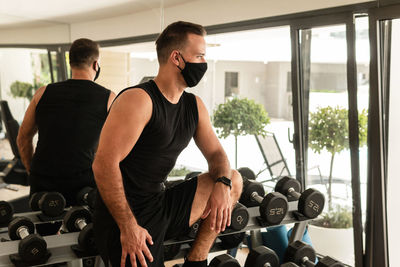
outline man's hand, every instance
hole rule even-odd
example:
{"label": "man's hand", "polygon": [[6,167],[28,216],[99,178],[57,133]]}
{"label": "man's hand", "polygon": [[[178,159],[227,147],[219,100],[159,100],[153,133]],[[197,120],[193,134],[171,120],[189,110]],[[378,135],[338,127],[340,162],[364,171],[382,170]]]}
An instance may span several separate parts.
{"label": "man's hand", "polygon": [[138,259],[142,267],[147,267],[145,256],[150,262],[154,261],[152,255],[145,241],[151,245],[153,245],[152,238],[146,229],[141,227],[137,224],[132,223],[122,228],[120,237],[122,250],[121,259],[121,267],[125,267],[126,259],[129,254],[131,263],[132,267],[137,267],[136,259]]}
{"label": "man's hand", "polygon": [[211,229],[218,233],[225,230],[226,226],[229,226],[231,221],[231,208],[232,206],[230,194],[230,188],[226,185],[222,183],[218,182],[215,185],[211,194],[206,207],[201,218],[204,219],[209,216],[211,216]]}

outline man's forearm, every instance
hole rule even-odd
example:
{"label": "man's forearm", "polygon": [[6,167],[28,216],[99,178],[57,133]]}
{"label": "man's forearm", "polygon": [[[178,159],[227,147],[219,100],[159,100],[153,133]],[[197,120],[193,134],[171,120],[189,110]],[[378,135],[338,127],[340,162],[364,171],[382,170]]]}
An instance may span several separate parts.
{"label": "man's forearm", "polygon": [[98,190],[103,200],[109,211],[118,225],[120,229],[132,222],[136,224],[137,222],[134,216],[126,199],[125,193],[122,180],[122,175],[118,165],[113,167],[109,167],[105,164],[93,164],[93,170]]}
{"label": "man's forearm", "polygon": [[29,174],[33,155],[33,147],[32,140],[19,140],[18,145],[18,149],[20,154],[21,160],[27,171]]}
{"label": "man's forearm", "polygon": [[230,178],[231,174],[231,170],[229,162],[225,152],[221,151],[223,152],[218,152],[214,154],[211,158],[208,163],[209,167],[209,172],[210,176],[216,180],[218,177],[225,176],[229,178]]}

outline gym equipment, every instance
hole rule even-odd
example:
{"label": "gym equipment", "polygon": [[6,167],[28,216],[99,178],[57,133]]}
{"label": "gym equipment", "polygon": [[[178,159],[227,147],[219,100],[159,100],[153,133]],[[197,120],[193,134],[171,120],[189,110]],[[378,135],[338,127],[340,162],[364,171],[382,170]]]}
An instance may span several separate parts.
{"label": "gym equipment", "polygon": [[294,201],[298,200],[298,211],[306,217],[311,219],[315,218],[322,213],[324,207],[325,199],[322,193],[317,190],[310,188],[301,193],[300,192],[301,187],[300,182],[295,179],[285,176],[278,181],[275,187],[275,191],[281,193],[287,197],[288,201]]}
{"label": "gym equipment", "polygon": [[196,221],[190,228],[188,233],[187,234],[188,237],[192,239],[194,239],[196,236],[202,221],[201,219],[200,219]]}
{"label": "gym equipment", "polygon": [[247,225],[250,217],[249,213],[246,207],[240,203],[238,202],[233,209],[231,215],[231,223],[229,227],[230,228],[234,230],[240,230],[244,229]]}
{"label": "gym equipment", "polygon": [[243,241],[246,236],[246,232],[241,232],[239,233],[227,235],[222,235],[218,237],[221,241],[221,243],[220,244],[223,249],[230,249],[238,247]]}
{"label": "gym equipment", "polygon": [[240,265],[238,261],[234,258],[231,256],[227,254],[221,254],[221,255],[214,257],[211,261],[209,265],[209,267],[240,267]]}
{"label": "gym equipment", "polygon": [[68,210],[64,218],[64,222],[63,223],[68,232],[75,232],[80,231],[78,238],[78,244],[80,248],[87,252],[94,255],[97,251],[95,244],[94,237],[93,225],[91,222],[92,217],[90,212],[86,208],[80,207],[75,207]]}
{"label": "gym equipment", "polygon": [[255,180],[256,179],[256,175],[255,174],[250,168],[246,167],[242,167],[238,169],[238,172],[241,174],[242,178],[244,177],[251,180]]}
{"label": "gym equipment", "polygon": [[268,248],[264,246],[260,246],[253,249],[251,250],[246,259],[244,267],[279,267],[279,260],[277,255],[273,250]]}
{"label": "gym equipment", "polygon": [[8,202],[6,201],[0,201],[0,225],[8,224],[11,220],[13,216],[14,212],[13,206]]}
{"label": "gym equipment", "polygon": [[29,204],[32,210],[35,211],[41,210],[43,214],[49,217],[54,217],[61,216],[64,212],[65,207],[66,205],[66,201],[62,194],[61,194],[57,192],[37,192],[32,195],[29,201]]}
{"label": "gym equipment", "polygon": [[76,201],[78,205],[87,205],[89,208],[94,209],[95,205],[97,191],[95,188],[89,187],[83,187],[78,193],[76,197]]}
{"label": "gym equipment", "polygon": [[260,215],[264,222],[269,225],[273,225],[278,224],[283,220],[287,213],[288,209],[288,202],[285,196],[278,192],[273,192],[268,194],[264,197],[265,193],[264,188],[262,184],[256,181],[243,178],[243,191],[239,201],[248,207],[259,206]]}
{"label": "gym equipment", "polygon": [[8,227],[8,233],[11,240],[17,240],[22,239],[19,243],[18,250],[18,254],[24,261],[31,262],[36,262],[46,257],[47,251],[47,244],[45,240],[40,236],[34,233],[35,226],[31,220],[25,217],[17,217],[11,221]]}
{"label": "gym equipment", "polygon": [[303,265],[310,266],[311,263],[313,267],[316,259],[316,256],[315,251],[312,247],[305,243],[301,241],[297,240],[297,241],[290,243],[287,249],[286,250],[284,257],[284,262],[292,262],[299,265]]}
{"label": "gym equipment", "polygon": [[324,257],[315,264],[316,256],[315,250],[307,244],[299,240],[289,244],[284,257],[284,262],[291,262],[303,267],[341,267],[345,267],[342,263],[328,256]]}
{"label": "gym equipment", "polygon": [[[238,231],[243,229],[247,226],[250,216],[248,211],[246,207],[240,203],[237,203],[233,209],[231,215],[231,223],[229,227],[224,231],[229,231],[233,230]],[[188,233],[186,234],[189,238],[194,239],[196,236],[200,226],[202,220],[200,219],[194,223],[190,228]]]}

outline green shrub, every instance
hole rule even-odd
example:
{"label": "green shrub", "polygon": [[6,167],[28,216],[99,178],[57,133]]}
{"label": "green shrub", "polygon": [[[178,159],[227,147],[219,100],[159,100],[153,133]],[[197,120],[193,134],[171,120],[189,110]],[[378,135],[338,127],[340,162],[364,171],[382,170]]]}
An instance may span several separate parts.
{"label": "green shrub", "polygon": [[348,207],[342,207],[338,205],[337,205],[335,209],[331,209],[329,212],[321,214],[322,218],[317,220],[316,220],[312,222],[313,225],[320,226],[328,228],[349,228],[353,226],[352,221],[352,212],[350,208]]}
{"label": "green shrub", "polygon": [[250,99],[244,98],[233,98],[223,104],[219,104],[217,108],[214,112],[212,120],[218,136],[220,138],[226,138],[232,134],[235,138],[235,167],[237,168],[237,136],[254,135],[260,135],[265,136],[266,132],[265,128],[269,121],[268,114],[263,106]]}

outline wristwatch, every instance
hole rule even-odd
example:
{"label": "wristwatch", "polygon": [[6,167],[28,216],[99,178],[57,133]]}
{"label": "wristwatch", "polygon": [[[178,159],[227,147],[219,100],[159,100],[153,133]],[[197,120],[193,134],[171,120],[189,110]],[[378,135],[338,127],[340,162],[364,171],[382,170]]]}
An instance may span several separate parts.
{"label": "wristwatch", "polygon": [[230,189],[232,189],[232,184],[231,179],[228,178],[224,176],[220,176],[222,177],[217,178],[216,182],[220,182],[228,186],[229,186]]}

